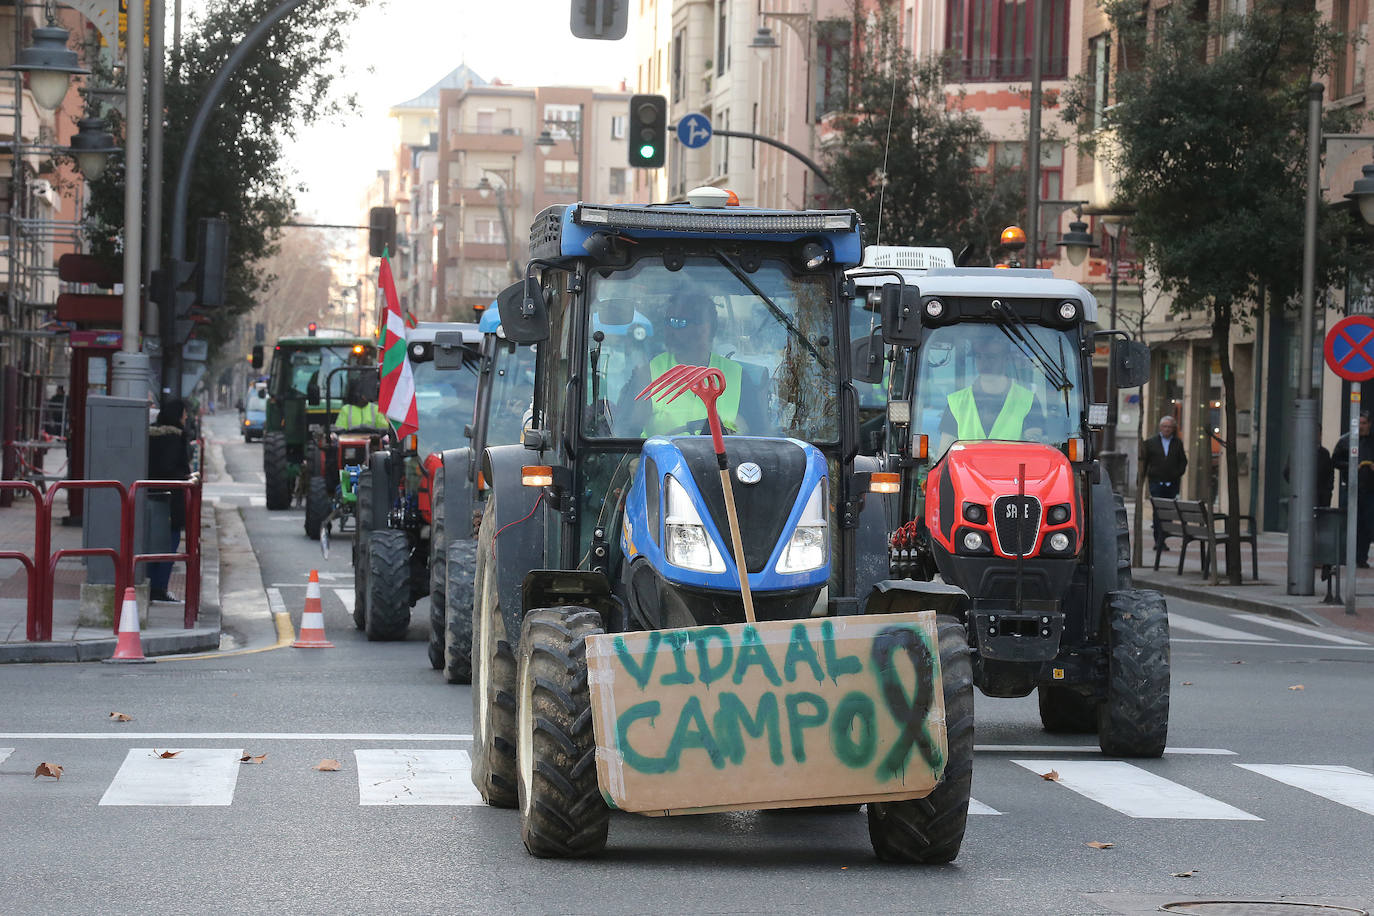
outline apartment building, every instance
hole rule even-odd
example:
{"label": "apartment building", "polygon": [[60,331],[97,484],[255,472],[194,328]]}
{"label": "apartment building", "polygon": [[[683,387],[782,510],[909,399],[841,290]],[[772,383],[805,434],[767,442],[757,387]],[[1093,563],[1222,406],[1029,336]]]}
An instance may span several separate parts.
{"label": "apartment building", "polygon": [[442,314],[465,321],[489,305],[499,291],[517,279],[528,256],[529,227],[535,215],[548,206],[586,200],[614,203],[647,201],[648,193],[635,187],[627,164],[629,91],[566,86],[524,87],[492,84],[440,92],[436,206],[436,301]]}

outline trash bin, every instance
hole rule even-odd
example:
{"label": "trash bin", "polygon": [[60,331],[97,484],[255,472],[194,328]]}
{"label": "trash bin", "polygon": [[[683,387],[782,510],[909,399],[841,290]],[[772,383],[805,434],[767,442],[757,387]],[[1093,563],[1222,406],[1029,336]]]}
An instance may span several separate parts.
{"label": "trash bin", "polygon": [[1313,562],[1315,566],[1341,566],[1346,560],[1346,513],[1344,508],[1326,507],[1316,507],[1314,511],[1314,526],[1315,538]]}

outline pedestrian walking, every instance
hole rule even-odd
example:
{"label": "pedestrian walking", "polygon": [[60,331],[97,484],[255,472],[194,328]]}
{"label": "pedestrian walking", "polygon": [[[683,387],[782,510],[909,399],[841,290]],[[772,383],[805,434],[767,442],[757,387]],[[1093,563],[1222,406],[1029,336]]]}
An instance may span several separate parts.
{"label": "pedestrian walking", "polygon": [[[1187,458],[1182,444],[1176,434],[1178,425],[1173,417],[1166,415],[1160,419],[1157,433],[1144,442],[1143,471],[1149,484],[1149,492],[1152,497],[1175,499],[1179,496],[1179,484],[1187,465]],[[1156,549],[1168,549],[1166,540],[1157,517],[1153,522],[1153,533]]]}
{"label": "pedestrian walking", "polygon": [[[1356,559],[1358,568],[1368,568],[1371,542],[1374,538],[1374,437],[1371,433],[1371,411],[1367,409],[1361,411],[1358,423],[1357,455],[1358,465],[1357,477],[1358,491],[1356,503]],[[1348,432],[1338,440],[1332,458],[1344,481],[1348,475],[1350,443]],[[1347,506],[1347,488],[1341,490],[1341,506]]]}
{"label": "pedestrian walking", "polygon": [[[185,429],[187,421],[187,408],[183,400],[172,398],[166,401],[159,411],[156,422],[149,430],[148,477],[154,480],[184,480],[190,477],[189,441]],[[185,500],[183,490],[169,491],[154,491],[148,499],[166,502],[168,525],[166,543],[152,547],[157,552],[172,553],[178,550],[185,521]],[[151,601],[175,602],[177,598],[167,591],[173,564],[169,561],[149,563],[148,568]]]}

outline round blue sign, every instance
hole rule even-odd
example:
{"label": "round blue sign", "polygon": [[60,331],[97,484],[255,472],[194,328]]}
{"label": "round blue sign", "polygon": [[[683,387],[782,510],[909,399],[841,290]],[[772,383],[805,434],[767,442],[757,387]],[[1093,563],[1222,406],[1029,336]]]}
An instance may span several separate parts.
{"label": "round blue sign", "polygon": [[1325,343],[1325,353],[1328,366],[1337,375],[1343,379],[1354,382],[1362,382],[1374,379],[1374,316],[1356,315],[1340,320],[1328,333]]}
{"label": "round blue sign", "polygon": [[710,119],[701,113],[690,113],[679,120],[676,131],[678,138],[682,145],[690,149],[695,149],[703,147],[710,141],[713,131]]}

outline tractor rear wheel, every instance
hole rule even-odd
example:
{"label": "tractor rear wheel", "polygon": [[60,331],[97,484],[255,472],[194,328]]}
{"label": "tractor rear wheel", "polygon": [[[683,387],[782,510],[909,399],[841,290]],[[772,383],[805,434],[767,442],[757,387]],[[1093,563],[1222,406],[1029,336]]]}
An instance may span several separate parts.
{"label": "tractor rear wheel", "polygon": [[1057,685],[1041,685],[1038,689],[1039,712],[1043,727],[1051,733],[1064,734],[1091,734],[1097,731],[1097,703],[1068,687]]}
{"label": "tractor rear wheel", "polygon": [[290,508],[291,491],[286,439],[284,433],[274,432],[263,435],[263,466],[265,482],[265,494],[266,508],[270,510],[281,510]]}
{"label": "tractor rear wheel", "polygon": [[359,473],[355,491],[355,525],[353,543],[354,599],[353,616],[355,627],[360,630],[364,628],[366,622],[368,554],[368,541],[370,529],[363,524],[364,515],[360,508],[371,505],[371,472],[365,468]]}
{"label": "tractor rear wheel", "polygon": [[448,544],[444,566],[446,581],[445,627],[443,647],[443,666],[446,680],[450,683],[470,683],[472,676],[474,641],[473,636],[473,603],[476,543],[469,539],[456,539]]}
{"label": "tractor rear wheel", "polygon": [[1151,590],[1119,590],[1106,595],[1105,626],[1110,653],[1106,698],[1098,707],[1099,746],[1106,755],[1127,757],[1159,757],[1164,752],[1168,728],[1170,676],[1170,645],[1166,602],[1159,592]]}
{"label": "tractor rear wheel", "polygon": [[443,472],[442,465],[433,472],[430,494],[430,511],[431,519],[429,549],[429,590],[430,608],[429,613],[430,627],[428,645],[428,656],[433,669],[444,668],[445,658],[446,576],[445,558],[446,550],[445,523],[443,507]]}
{"label": "tractor rear wheel", "polygon": [[319,475],[310,478],[305,508],[304,527],[306,536],[313,540],[318,540],[322,525],[328,517],[330,512],[330,496],[327,489],[325,479]]}
{"label": "tractor rear wheel", "polygon": [[488,509],[479,532],[479,560],[477,588],[472,608],[474,634],[472,676],[473,719],[472,780],[487,804],[495,807],[514,808],[518,801],[516,782],[516,663],[514,651],[507,637],[504,617],[499,606],[497,569],[491,550],[494,527],[493,513]]}
{"label": "tractor rear wheel", "polygon": [[520,647],[517,706],[519,794],[522,839],[529,853],[548,858],[579,858],[601,853],[607,840],[610,813],[598,787],[586,653],[586,637],[603,633],[601,616],[595,611],[569,606],[529,610],[523,621]]}
{"label": "tractor rear wheel", "polygon": [[369,537],[367,553],[368,564],[365,630],[368,639],[374,641],[396,640],[405,637],[410,621],[409,585],[407,573],[409,566],[409,540],[405,532],[392,529],[373,531]]}
{"label": "tractor rear wheel", "polygon": [[924,864],[943,864],[953,861],[959,853],[965,831],[970,798],[974,748],[974,697],[971,653],[964,628],[954,617],[941,615],[937,620],[941,674],[944,696],[948,751],[943,777],[934,790],[924,798],[904,801],[868,803],[867,810],[870,838],[875,854],[884,861]]}

